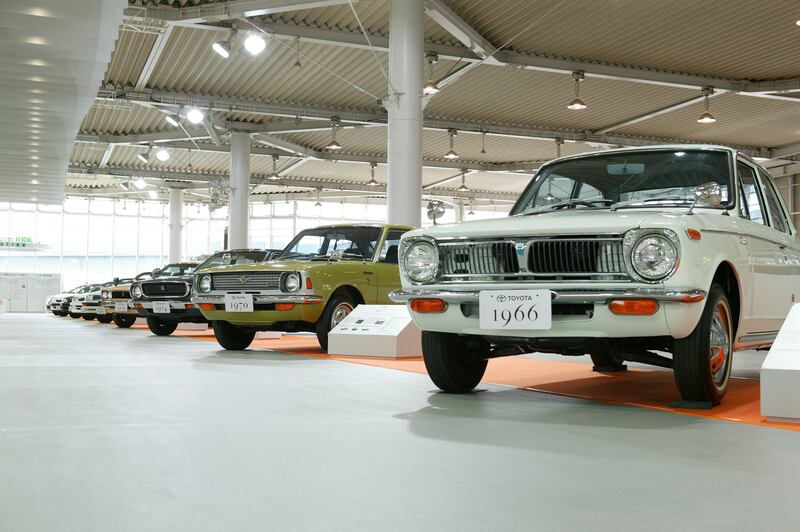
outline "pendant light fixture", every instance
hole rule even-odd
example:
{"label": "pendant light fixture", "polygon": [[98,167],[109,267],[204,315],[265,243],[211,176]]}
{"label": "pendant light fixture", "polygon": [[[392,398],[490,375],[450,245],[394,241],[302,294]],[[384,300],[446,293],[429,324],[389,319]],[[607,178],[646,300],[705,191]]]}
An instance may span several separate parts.
{"label": "pendant light fixture", "polygon": [[483,131],[481,134],[481,149],[480,153],[483,154],[487,153],[486,152],[485,145],[486,134],[486,131]]}
{"label": "pendant light fixture", "polygon": [[439,92],[438,84],[433,80],[433,67],[434,63],[438,61],[438,54],[434,52],[426,54],[426,59],[428,67],[428,77],[427,81],[423,87],[422,93],[426,96],[433,95]]}
{"label": "pendant light fixture", "polygon": [[170,158],[170,153],[165,148],[161,148],[156,151],[156,157],[159,161],[164,162],[168,161]]}
{"label": "pendant light fixture", "polygon": [[187,111],[186,116],[187,120],[193,124],[198,124],[202,122],[204,118],[204,113],[197,108],[193,107]]}
{"label": "pendant light fixture", "polygon": [[449,143],[449,150],[444,156],[444,158],[450,160],[454,160],[459,158],[459,154],[454,150],[454,138],[457,134],[457,130],[453,128],[448,129]]}
{"label": "pendant light fixture", "polygon": [[145,164],[149,164],[150,160],[150,156],[153,149],[151,145],[146,152],[141,152],[137,154],[137,156],[138,160]]}
{"label": "pendant light fixture", "polygon": [[704,100],[704,111],[700,117],[696,121],[702,124],[711,124],[717,121],[715,117],[709,112],[709,100],[710,96],[714,93],[714,89],[710,87],[703,88]]}
{"label": "pendant light fixture", "polygon": [[243,44],[244,48],[250,55],[255,56],[263,52],[266,47],[266,42],[262,36],[257,33],[251,33],[245,40]]}
{"label": "pendant light fixture", "polygon": [[470,206],[469,210],[467,214],[469,216],[474,216],[474,197],[471,197],[470,200]]}
{"label": "pendant light fixture", "polygon": [[587,105],[581,100],[580,95],[580,84],[584,77],[584,71],[574,71],[572,74],[574,82],[574,86],[575,96],[573,100],[567,105],[567,109],[574,110],[582,110],[587,108]]}
{"label": "pendant light fixture", "polygon": [[278,180],[279,178],[277,169],[277,165],[279,160],[279,156],[273,154],[272,159],[272,172],[269,176],[270,181],[271,180]]}
{"label": "pendant light fixture", "polygon": [[232,42],[235,36],[236,30],[235,28],[232,28],[227,38],[223,40],[217,41],[212,44],[212,50],[225,59],[229,58],[232,48]]}
{"label": "pendant light fixture", "polygon": [[332,150],[338,150],[342,149],[342,145],[337,142],[336,137],[336,131],[339,126],[340,128],[340,119],[337,117],[331,117],[331,140],[325,149]]}
{"label": "pendant light fixture", "polygon": [[316,202],[314,206],[318,208],[322,206],[321,204],[320,197],[320,190],[322,190],[318,187],[316,190]]}
{"label": "pendant light fixture", "polygon": [[466,174],[466,170],[462,170],[461,181],[461,185],[456,189],[460,192],[468,192],[469,190],[465,183]]}
{"label": "pendant light fixture", "polygon": [[300,37],[296,37],[295,42],[295,48],[296,60],[293,66],[298,69],[302,67],[302,65],[300,59]]}
{"label": "pendant light fixture", "polygon": [[366,184],[373,187],[378,186],[379,184],[375,179],[375,169],[378,163],[372,162],[370,164],[370,174],[371,178],[370,179]]}
{"label": "pendant light fixture", "polygon": [[179,122],[178,116],[170,113],[165,115],[165,119],[167,123],[174,127],[179,127],[180,123]]}

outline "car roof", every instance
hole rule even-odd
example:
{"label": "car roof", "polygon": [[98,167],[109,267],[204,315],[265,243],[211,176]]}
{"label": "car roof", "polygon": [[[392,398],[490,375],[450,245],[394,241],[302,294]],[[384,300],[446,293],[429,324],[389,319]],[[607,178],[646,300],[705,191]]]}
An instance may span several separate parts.
{"label": "car roof", "polygon": [[723,151],[735,155],[739,153],[737,149],[722,145],[706,144],[665,144],[663,145],[656,145],[640,146],[600,150],[562,157],[548,161],[544,166],[548,166],[554,163],[569,160],[573,160],[608,154],[614,154],[630,152],[651,151]]}
{"label": "car roof", "polygon": [[308,228],[305,230],[314,229],[319,229],[324,228],[324,229],[340,227],[350,227],[383,228],[387,227],[391,229],[406,229],[410,230],[415,228],[414,227],[402,225],[395,224],[373,223],[343,223],[337,224],[322,225],[312,228]]}

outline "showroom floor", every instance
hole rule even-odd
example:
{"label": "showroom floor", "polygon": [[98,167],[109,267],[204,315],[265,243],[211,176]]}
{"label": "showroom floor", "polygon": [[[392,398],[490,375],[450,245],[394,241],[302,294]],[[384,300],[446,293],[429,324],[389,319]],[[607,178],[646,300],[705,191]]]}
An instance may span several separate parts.
{"label": "showroom floor", "polygon": [[0,531],[304,530],[548,530],[586,528],[594,530],[754,529],[769,519],[771,530],[797,530],[796,498],[800,435],[794,432],[587,401],[489,385],[485,392],[466,396],[438,395],[425,375],[343,362],[261,351],[221,352],[216,344],[179,337],[158,338],[144,331],[43,315],[4,315],[0,322]]}

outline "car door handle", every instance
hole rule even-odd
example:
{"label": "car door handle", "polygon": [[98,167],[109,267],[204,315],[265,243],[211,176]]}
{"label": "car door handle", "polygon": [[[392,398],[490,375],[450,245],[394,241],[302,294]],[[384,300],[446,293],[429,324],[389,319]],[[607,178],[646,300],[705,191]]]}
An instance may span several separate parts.
{"label": "car door handle", "polygon": [[783,244],[779,244],[779,248],[782,250],[785,250],[787,247],[787,245]]}
{"label": "car door handle", "polygon": [[373,272],[369,271],[363,271],[365,272],[361,272],[365,275],[373,275]]}
{"label": "car door handle", "polygon": [[748,245],[748,239],[744,238],[740,238],[740,244],[745,246]]}

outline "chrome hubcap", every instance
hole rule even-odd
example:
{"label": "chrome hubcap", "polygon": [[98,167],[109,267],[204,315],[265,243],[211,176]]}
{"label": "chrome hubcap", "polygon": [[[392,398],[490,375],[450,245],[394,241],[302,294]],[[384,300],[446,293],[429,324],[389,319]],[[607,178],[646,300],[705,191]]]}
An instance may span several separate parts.
{"label": "chrome hubcap", "polygon": [[728,367],[731,361],[732,339],[730,313],[727,306],[721,300],[714,310],[710,330],[710,347],[709,358],[712,377],[716,386],[721,387],[724,385],[728,375]]}
{"label": "chrome hubcap", "polygon": [[352,312],[353,308],[349,303],[340,303],[335,309],[332,315],[331,324],[331,329],[335,328],[344,318]]}

